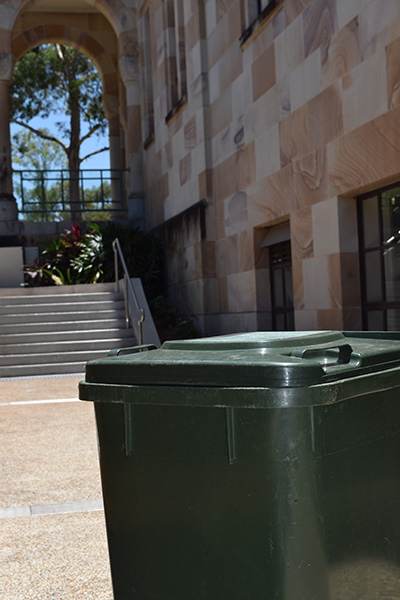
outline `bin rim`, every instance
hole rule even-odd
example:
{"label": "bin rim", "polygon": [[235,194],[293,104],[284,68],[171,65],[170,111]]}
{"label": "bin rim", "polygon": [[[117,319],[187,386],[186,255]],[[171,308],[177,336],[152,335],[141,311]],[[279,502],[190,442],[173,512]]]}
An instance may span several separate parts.
{"label": "bin rim", "polygon": [[119,404],[221,408],[272,409],[314,408],[320,406],[327,406],[350,400],[361,396],[376,395],[389,392],[392,396],[400,391],[400,367],[361,375],[353,379],[345,379],[301,388],[289,387],[276,388],[254,387],[210,387],[142,385],[79,382],[79,396],[80,400],[101,404]]}

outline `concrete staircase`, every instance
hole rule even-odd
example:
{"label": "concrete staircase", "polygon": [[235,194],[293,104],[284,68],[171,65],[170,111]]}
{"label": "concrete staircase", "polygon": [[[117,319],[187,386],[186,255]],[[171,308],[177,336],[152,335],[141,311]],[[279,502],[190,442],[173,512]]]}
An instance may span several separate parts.
{"label": "concrete staircase", "polygon": [[114,284],[95,284],[93,285],[64,286],[37,288],[24,288],[0,289],[0,378],[11,377],[40,376],[58,374],[83,374],[85,363],[89,360],[106,356],[110,348],[136,346],[133,330],[126,328],[123,295],[114,291]]}

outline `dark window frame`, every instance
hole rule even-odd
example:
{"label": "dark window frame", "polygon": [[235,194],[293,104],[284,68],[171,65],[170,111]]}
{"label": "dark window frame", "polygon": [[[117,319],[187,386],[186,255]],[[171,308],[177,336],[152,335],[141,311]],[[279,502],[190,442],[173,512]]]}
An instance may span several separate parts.
{"label": "dark window frame", "polygon": [[[292,270],[291,249],[291,242],[288,240],[269,246],[269,262],[270,278],[272,329],[275,331],[282,329],[277,327],[277,317],[283,314],[285,326],[285,331],[290,331],[294,330],[294,305],[287,305],[286,300],[288,296],[286,288],[285,270],[288,266]],[[281,270],[282,290],[282,295],[284,302],[284,306],[276,306],[276,293],[274,279],[274,271]]]}
{"label": "dark window frame", "polygon": [[[394,238],[393,242],[384,241],[383,235],[382,193],[400,187],[400,180],[391,184],[361,195],[356,198],[357,202],[357,215],[359,238],[359,262],[360,268],[361,302],[362,326],[363,330],[368,330],[368,313],[376,311],[381,313],[384,332],[388,330],[388,310],[400,310],[400,301],[387,300],[386,287],[387,280],[385,272],[385,253],[388,249],[398,247],[399,243]],[[365,235],[363,219],[363,201],[377,196],[377,205],[379,232],[379,244],[365,249]],[[380,272],[380,279],[379,284],[382,301],[367,301],[367,285],[366,256],[373,252],[379,252]]]}
{"label": "dark window frame", "polygon": [[165,0],[164,10],[168,12],[168,8],[167,4],[170,3],[171,7],[169,14],[171,20],[166,22],[166,27],[172,27],[174,31],[174,37],[173,41],[174,49],[174,57],[173,66],[167,63],[167,71],[166,76],[168,84],[168,102],[169,108],[165,120],[167,125],[173,118],[187,103],[188,98],[187,93],[187,77],[186,34],[184,20],[184,0]]}
{"label": "dark window frame", "polygon": [[143,58],[142,56],[144,73],[143,89],[144,107],[144,138],[143,147],[145,150],[151,145],[155,138],[154,107],[153,75],[152,54],[151,22],[149,9],[142,16],[142,26],[143,38],[142,42],[143,46]]}
{"label": "dark window frame", "polygon": [[278,5],[282,4],[282,0],[270,0],[269,4],[263,9],[262,6],[262,0],[257,0],[257,8],[258,12],[257,16],[247,27],[243,32],[239,39],[241,46],[252,36],[252,34],[256,31],[263,21],[265,21],[268,17]]}

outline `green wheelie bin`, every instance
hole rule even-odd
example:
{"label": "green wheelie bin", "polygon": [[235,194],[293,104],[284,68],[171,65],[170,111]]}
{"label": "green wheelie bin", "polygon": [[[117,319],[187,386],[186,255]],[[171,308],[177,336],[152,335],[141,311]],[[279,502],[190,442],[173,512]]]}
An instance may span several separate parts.
{"label": "green wheelie bin", "polygon": [[150,346],[110,352],[108,358],[87,363],[86,380],[80,384],[80,399],[94,402],[99,440],[100,461],[114,600],[379,600],[400,600],[400,334],[323,332],[261,332],[164,343],[160,350]]}

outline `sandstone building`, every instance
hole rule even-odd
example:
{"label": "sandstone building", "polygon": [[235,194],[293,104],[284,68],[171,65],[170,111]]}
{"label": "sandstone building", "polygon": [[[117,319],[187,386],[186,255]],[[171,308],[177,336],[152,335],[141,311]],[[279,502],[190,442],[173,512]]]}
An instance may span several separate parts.
{"label": "sandstone building", "polygon": [[130,168],[129,203],[145,208],[147,228],[164,237],[168,270],[168,293],[185,311],[197,315],[202,334],[265,329],[398,329],[400,324],[400,6],[399,0],[3,0],[0,4],[0,230],[3,239],[21,234],[12,196],[8,109],[8,87],[14,63],[28,50],[42,43],[60,41],[78,48],[94,61],[103,79],[105,107],[110,129],[111,166]]}

